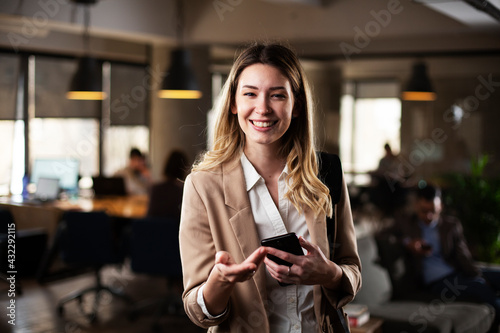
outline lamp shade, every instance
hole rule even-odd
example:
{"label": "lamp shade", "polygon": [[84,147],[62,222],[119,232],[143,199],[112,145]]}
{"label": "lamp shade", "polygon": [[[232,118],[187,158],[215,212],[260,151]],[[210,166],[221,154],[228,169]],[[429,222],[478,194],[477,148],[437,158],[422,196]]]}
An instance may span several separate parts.
{"label": "lamp shade", "polygon": [[172,52],[172,59],[170,67],[162,83],[161,89],[158,94],[159,98],[182,99],[198,99],[202,97],[202,93],[199,89],[199,86],[196,78],[190,66],[191,59],[190,52],[185,49],[177,49]]}
{"label": "lamp shade", "polygon": [[427,74],[427,69],[425,63],[419,62],[413,65],[412,74],[410,79],[405,89],[402,94],[402,99],[409,101],[432,101],[436,99],[436,94],[433,88],[429,78]]}
{"label": "lamp shade", "polygon": [[71,81],[69,90],[66,95],[67,99],[82,100],[102,100],[106,98],[106,93],[103,92],[102,87],[102,62],[95,58],[87,56],[80,58],[77,70]]}

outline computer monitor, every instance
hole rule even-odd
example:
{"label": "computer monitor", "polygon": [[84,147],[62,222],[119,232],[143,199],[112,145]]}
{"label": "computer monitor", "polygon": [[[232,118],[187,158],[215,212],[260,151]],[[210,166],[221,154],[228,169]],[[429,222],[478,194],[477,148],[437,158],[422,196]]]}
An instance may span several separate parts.
{"label": "computer monitor", "polygon": [[40,158],[34,160],[33,166],[31,172],[30,182],[37,184],[40,178],[55,178],[59,179],[59,186],[62,190],[69,191],[78,191],[78,182],[80,161],[76,159],[66,158],[53,159],[49,158]]}
{"label": "computer monitor", "polygon": [[108,177],[98,176],[93,178],[93,185],[94,193],[96,197],[105,196],[123,196],[127,195],[125,184],[125,181],[123,177]]}

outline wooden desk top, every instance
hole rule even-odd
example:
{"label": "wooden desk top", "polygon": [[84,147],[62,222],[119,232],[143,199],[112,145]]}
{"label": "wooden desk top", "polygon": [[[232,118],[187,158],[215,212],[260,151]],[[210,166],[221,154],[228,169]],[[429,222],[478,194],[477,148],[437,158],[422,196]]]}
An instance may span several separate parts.
{"label": "wooden desk top", "polygon": [[36,210],[54,210],[62,212],[71,210],[86,211],[104,211],[110,215],[115,217],[128,218],[141,218],[146,215],[148,206],[148,198],[145,194],[144,196],[114,196],[99,198],[83,198],[63,200],[59,200],[52,202],[37,204],[28,203],[11,198],[0,198],[0,205],[18,207],[26,207],[33,211]]}
{"label": "wooden desk top", "polygon": [[54,204],[55,207],[64,211],[72,210],[91,211],[104,211],[112,216],[124,218],[141,218],[146,216],[148,205],[148,196],[113,196],[111,197],[96,198],[90,199],[80,198],[75,200],[57,201]]}
{"label": "wooden desk top", "polygon": [[20,230],[34,228],[42,228],[46,229],[50,239],[54,235],[63,213],[70,210],[87,211],[104,211],[111,216],[121,218],[133,219],[145,217],[147,213],[148,203],[148,196],[124,196],[122,197],[92,198],[80,198],[76,199],[60,200],[52,202],[37,204],[22,202],[22,200],[14,198],[0,197],[0,207],[4,207],[12,213],[16,222],[16,228]]}

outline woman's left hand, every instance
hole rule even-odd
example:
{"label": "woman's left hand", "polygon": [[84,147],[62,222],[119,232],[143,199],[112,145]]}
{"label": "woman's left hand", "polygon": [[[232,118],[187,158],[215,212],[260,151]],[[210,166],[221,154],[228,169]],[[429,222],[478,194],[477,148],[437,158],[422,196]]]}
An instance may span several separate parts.
{"label": "woman's left hand", "polygon": [[292,263],[291,267],[278,264],[266,257],[264,262],[271,276],[280,282],[284,283],[306,285],[321,285],[329,289],[335,289],[339,285],[343,273],[339,266],[327,258],[323,253],[318,246],[306,241],[303,237],[299,237],[300,245],[307,250],[307,255],[299,256],[270,247],[265,248],[267,253],[273,255],[286,261]]}

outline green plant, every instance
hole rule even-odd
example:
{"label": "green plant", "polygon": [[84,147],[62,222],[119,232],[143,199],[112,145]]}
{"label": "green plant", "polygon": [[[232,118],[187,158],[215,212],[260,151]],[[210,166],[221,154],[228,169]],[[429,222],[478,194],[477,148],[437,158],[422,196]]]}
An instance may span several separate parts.
{"label": "green plant", "polygon": [[489,160],[489,155],[483,155],[471,162],[471,171],[470,175],[458,174],[451,174],[446,177],[447,183],[444,199],[446,207],[452,210],[462,222],[464,228],[464,232],[473,254],[476,260],[493,263],[500,263],[500,179],[487,179],[483,176],[485,168]]}

